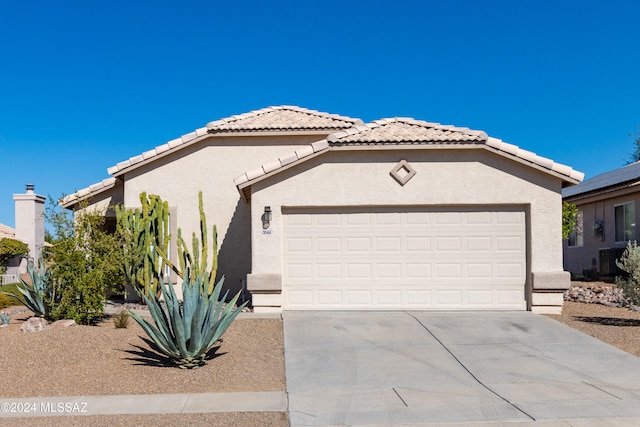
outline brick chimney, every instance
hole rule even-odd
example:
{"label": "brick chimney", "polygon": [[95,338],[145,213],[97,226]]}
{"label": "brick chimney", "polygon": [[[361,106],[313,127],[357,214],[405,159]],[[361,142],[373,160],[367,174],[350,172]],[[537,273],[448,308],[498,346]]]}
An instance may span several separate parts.
{"label": "brick chimney", "polygon": [[[35,194],[33,184],[26,184],[26,194],[14,194],[13,197],[15,204],[15,221],[16,239],[20,240],[28,244],[29,248],[29,258],[28,262],[37,265],[41,257],[44,244],[44,204],[47,199],[43,196]],[[26,272],[27,261],[23,260],[20,267],[20,273]]]}

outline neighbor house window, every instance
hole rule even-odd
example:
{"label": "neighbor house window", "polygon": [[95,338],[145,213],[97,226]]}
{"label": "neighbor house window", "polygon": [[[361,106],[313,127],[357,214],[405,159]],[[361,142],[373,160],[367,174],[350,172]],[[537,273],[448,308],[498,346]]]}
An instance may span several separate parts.
{"label": "neighbor house window", "polygon": [[636,239],[635,222],[635,202],[631,202],[619,205],[614,207],[615,219],[615,242],[624,242]]}
{"label": "neighbor house window", "polygon": [[569,247],[583,246],[583,211],[578,211],[576,215],[576,224],[574,230],[569,234],[568,245]]}

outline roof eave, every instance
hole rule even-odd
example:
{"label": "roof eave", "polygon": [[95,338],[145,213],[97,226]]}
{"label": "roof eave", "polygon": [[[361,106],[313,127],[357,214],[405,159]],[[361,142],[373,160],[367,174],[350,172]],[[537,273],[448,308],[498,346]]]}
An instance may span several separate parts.
{"label": "roof eave", "polygon": [[[145,165],[147,165],[174,153],[177,151],[190,146],[196,144],[213,136],[208,134],[203,134],[192,139],[185,141],[181,138],[176,139],[140,155],[132,158],[108,169],[108,173],[115,177],[120,177],[125,174]],[[130,163],[128,166],[122,166],[126,163]],[[154,151],[154,155],[150,153]]]}
{"label": "roof eave", "polygon": [[65,209],[71,209],[80,202],[89,199],[114,188],[117,184],[117,179],[113,177],[105,179],[99,183],[94,184],[86,188],[79,190],[74,193],[59,199],[58,204]]}
{"label": "roof eave", "polygon": [[[598,201],[626,195],[639,192],[640,181],[638,179],[630,181],[624,183],[600,188],[585,192],[563,197],[563,200],[570,203],[574,203],[578,201],[582,203],[586,203],[594,201]],[[612,193],[618,193],[613,196]]]}
{"label": "roof eave", "polygon": [[[370,144],[364,143],[355,144],[351,143],[347,144],[332,143],[330,148],[343,151],[376,150],[389,150],[404,149],[402,150],[447,149],[457,150],[464,149],[484,149],[515,161],[559,178],[563,181],[563,186],[570,186],[579,184],[582,180],[578,177],[582,174],[568,167],[565,167],[571,176],[544,166],[535,162],[514,154],[487,145],[483,142],[470,141],[459,143],[443,142],[421,143],[417,142],[413,143],[374,143]],[[548,161],[551,167],[561,166],[551,161]],[[541,159],[537,155],[536,159]]]}
{"label": "roof eave", "polygon": [[569,173],[569,175],[552,169],[553,166],[565,166],[554,163],[552,167],[550,168],[519,156],[487,145],[482,145],[477,148],[482,148],[495,153],[532,168],[546,173],[562,180],[564,186],[562,187],[576,185],[582,181],[583,174],[568,167],[565,167]]}
{"label": "roof eave", "polygon": [[270,130],[240,131],[223,131],[219,132],[213,131],[209,131],[209,135],[213,137],[252,137],[275,136],[307,136],[320,135],[324,137],[341,129],[325,129],[303,130],[295,129],[297,130],[282,130]]}

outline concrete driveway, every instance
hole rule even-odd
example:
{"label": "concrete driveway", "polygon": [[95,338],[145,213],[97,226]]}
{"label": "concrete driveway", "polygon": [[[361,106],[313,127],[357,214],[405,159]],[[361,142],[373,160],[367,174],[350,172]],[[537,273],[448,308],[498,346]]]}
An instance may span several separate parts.
{"label": "concrete driveway", "polygon": [[284,323],[286,376],[291,426],[362,425],[462,425],[478,422],[482,425],[583,426],[617,426],[640,425],[640,359],[545,317],[527,312],[284,312]]}

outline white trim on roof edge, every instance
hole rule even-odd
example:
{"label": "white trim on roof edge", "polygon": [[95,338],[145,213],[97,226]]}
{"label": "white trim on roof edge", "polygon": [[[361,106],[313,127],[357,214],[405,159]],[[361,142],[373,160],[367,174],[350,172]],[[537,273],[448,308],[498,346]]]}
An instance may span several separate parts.
{"label": "white trim on roof edge", "polygon": [[[140,155],[134,156],[107,169],[108,175],[118,176],[132,169],[168,153],[185,147],[208,137],[223,136],[244,136],[248,134],[253,135],[259,134],[264,136],[266,133],[280,135],[285,134],[290,135],[299,133],[306,134],[315,134],[323,130],[318,128],[310,128],[307,130],[295,130],[291,131],[283,130],[258,130],[230,131],[212,132],[216,127],[257,116],[269,112],[283,110],[287,110],[333,120],[353,123],[354,125],[363,124],[362,120],[295,106],[273,106],[209,122],[206,126],[195,130],[145,152]],[[329,127],[322,132],[326,134]]]}
{"label": "white trim on roof edge", "polygon": [[[286,109],[346,122],[354,122],[353,127],[336,131],[328,135],[326,139],[318,141],[297,150],[293,153],[238,176],[234,181],[239,192],[245,197],[244,189],[269,175],[274,174],[335,147],[345,149],[366,149],[362,147],[376,145],[376,142],[364,141],[357,144],[349,141],[341,143],[340,138],[346,138],[394,123],[401,123],[446,132],[457,133],[466,137],[462,140],[432,141],[416,141],[415,145],[453,148],[457,145],[461,148],[467,148],[471,145],[484,148],[533,166],[539,169],[555,175],[571,184],[577,184],[584,179],[584,173],[577,171],[572,168],[500,140],[489,136],[485,132],[409,118],[384,118],[365,124],[361,120],[335,114],[326,113],[294,106],[282,106],[265,108],[219,120],[210,122],[206,126],[132,157],[107,169],[111,177],[63,198],[60,203],[65,209],[79,200],[94,196],[115,186],[117,177],[128,171],[211,136],[280,134],[317,133],[317,131],[274,132],[270,131],[221,132],[212,134],[208,131],[214,127],[268,112]],[[387,141],[377,141],[377,147],[384,149],[395,149],[400,141],[388,144],[388,148],[383,146]],[[359,144],[359,148],[354,147]]]}
{"label": "white trim on roof edge", "polygon": [[110,177],[105,179],[98,183],[92,185],[83,189],[79,190],[74,193],[64,197],[59,201],[60,206],[67,208],[81,200],[94,196],[100,193],[115,187],[117,180],[115,177]]}
{"label": "white trim on roof edge", "polygon": [[[427,146],[453,148],[457,146],[461,148],[482,148],[531,166],[555,176],[570,184],[577,184],[584,179],[584,173],[575,170],[568,166],[558,163],[512,144],[507,143],[497,138],[489,137],[482,131],[474,131],[467,128],[457,128],[453,126],[427,122],[404,118],[394,118],[378,120],[369,124],[356,126],[346,130],[336,132],[330,135],[324,140],[311,144],[313,154],[318,155],[330,150],[352,149],[359,150],[366,150],[375,147],[375,149],[398,149],[398,144],[392,143],[385,146],[384,142],[355,144],[347,142],[341,144],[339,140],[395,122],[400,122],[442,130],[462,133],[468,136],[480,138],[482,140],[455,144],[444,142],[424,142],[403,146],[407,148],[421,146]],[[298,150],[292,155],[281,157],[276,161],[261,166],[238,176],[234,181],[238,190],[244,199],[248,200],[249,194],[244,191],[255,183],[316,156],[304,155],[304,150]],[[321,148],[317,150],[314,144]]]}

